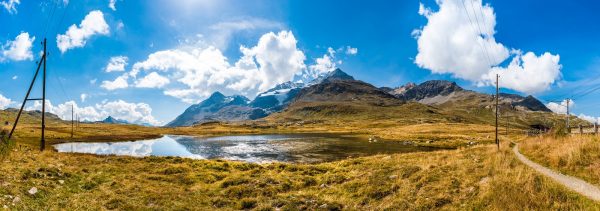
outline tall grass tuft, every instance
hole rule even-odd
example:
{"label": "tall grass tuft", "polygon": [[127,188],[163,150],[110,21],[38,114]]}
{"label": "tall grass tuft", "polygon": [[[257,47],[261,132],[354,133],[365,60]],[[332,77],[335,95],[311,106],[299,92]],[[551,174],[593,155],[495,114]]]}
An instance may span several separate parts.
{"label": "tall grass tuft", "polygon": [[8,139],[6,130],[1,130],[0,133],[0,159],[3,159],[10,151],[11,145]]}
{"label": "tall grass tuft", "polygon": [[564,124],[558,123],[560,124],[556,124],[552,129],[551,133],[554,137],[555,138],[559,138],[566,137],[568,133],[567,132],[566,125]]}

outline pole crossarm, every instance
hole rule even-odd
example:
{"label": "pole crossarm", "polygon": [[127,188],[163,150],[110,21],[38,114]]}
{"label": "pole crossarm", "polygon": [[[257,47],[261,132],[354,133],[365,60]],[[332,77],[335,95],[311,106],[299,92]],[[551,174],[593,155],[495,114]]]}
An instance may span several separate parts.
{"label": "pole crossarm", "polygon": [[[44,150],[45,146],[45,103],[46,73],[47,51],[46,47],[47,41],[45,38],[42,44],[43,44],[43,53],[41,58],[39,62],[37,62],[37,67],[34,75],[23,101],[8,137],[7,142],[11,139],[17,126],[21,116],[24,108],[27,101],[42,101],[42,130],[41,135],[40,150]],[[43,66],[43,72],[42,98],[28,98],[39,74],[42,64]]]}
{"label": "pole crossarm", "polygon": [[43,62],[46,58],[46,55],[44,54],[38,63],[38,65],[35,73],[27,92],[19,111],[17,115],[16,119],[10,132],[7,140],[8,141],[11,139],[14,132],[18,123],[23,110],[25,105],[29,98],[30,93],[32,89],[38,75]]}

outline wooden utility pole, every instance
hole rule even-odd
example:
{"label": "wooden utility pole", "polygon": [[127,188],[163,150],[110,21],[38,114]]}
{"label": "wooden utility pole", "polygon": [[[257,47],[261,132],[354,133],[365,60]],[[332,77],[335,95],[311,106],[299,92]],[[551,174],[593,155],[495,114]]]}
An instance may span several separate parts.
{"label": "wooden utility pole", "polygon": [[569,107],[570,100],[568,97],[566,100],[566,105],[567,113],[566,122],[567,134],[570,134],[571,130],[570,129],[570,121],[569,123],[570,116],[569,118],[570,114]]}
{"label": "wooden utility pole", "polygon": [[510,135],[509,134],[509,117],[507,113],[506,118],[506,136]]}
{"label": "wooden utility pole", "polygon": [[498,131],[498,115],[499,111],[498,108],[499,90],[499,82],[498,84],[499,79],[499,75],[497,73],[496,78],[496,115],[496,122],[495,135],[495,139],[497,146],[497,147],[499,151],[499,146]]}
{"label": "wooden utility pole", "polygon": [[[41,134],[40,151],[43,151],[45,148],[45,109],[46,89],[46,71],[47,73],[46,64],[46,60],[48,59],[44,59],[43,62],[43,78],[42,97],[42,129]],[[45,56],[47,53],[46,49],[47,43],[47,42],[46,38],[44,38],[43,47],[43,52]]]}
{"label": "wooden utility pole", "polygon": [[[20,117],[24,109],[24,107],[27,101],[42,101],[42,118],[41,133],[40,150],[45,150],[45,99],[46,77],[46,62],[47,58],[46,39],[44,39],[43,43],[43,52],[42,56],[40,60],[37,64],[37,67],[34,75],[27,92],[18,113],[8,137],[7,141],[9,141],[12,137],[20,119]],[[42,66],[43,63],[43,81],[42,94],[42,98],[29,98],[32,89],[39,74],[40,69]]]}
{"label": "wooden utility pole", "polygon": [[73,104],[71,104],[72,106],[72,114],[71,123],[72,123],[71,127],[72,125],[71,130],[71,139],[73,138],[74,126],[74,120],[75,122],[74,117],[74,108]]}

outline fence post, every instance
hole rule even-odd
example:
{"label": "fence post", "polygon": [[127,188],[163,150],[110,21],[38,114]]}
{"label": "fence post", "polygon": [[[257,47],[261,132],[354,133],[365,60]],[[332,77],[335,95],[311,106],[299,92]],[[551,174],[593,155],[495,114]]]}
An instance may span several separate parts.
{"label": "fence post", "polygon": [[579,128],[580,134],[583,134],[583,127],[580,123]]}
{"label": "fence post", "polygon": [[598,135],[598,122],[595,122],[594,125],[594,131],[595,135]]}

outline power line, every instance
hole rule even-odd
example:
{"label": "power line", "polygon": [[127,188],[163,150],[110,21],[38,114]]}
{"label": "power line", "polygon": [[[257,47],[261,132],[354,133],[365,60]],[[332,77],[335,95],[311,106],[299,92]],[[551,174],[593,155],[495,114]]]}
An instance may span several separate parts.
{"label": "power line", "polygon": [[[488,25],[486,23],[485,19],[485,15],[483,11],[483,0],[482,0],[481,4],[478,4],[480,11],[480,12],[482,19],[482,23],[484,27],[484,28],[488,28],[489,29],[494,30],[493,27],[493,26],[488,27]],[[492,58],[497,60],[498,61],[503,61],[499,59],[494,55],[492,55]],[[489,37],[488,38],[489,40]]]}
{"label": "power line", "polygon": [[475,11],[473,1],[471,1],[471,6],[473,13],[474,14],[477,25],[479,31],[479,35],[481,35],[484,42],[483,44],[485,53],[488,58],[489,65],[491,66],[492,64],[487,47],[485,40],[485,38],[483,32],[479,23],[479,19],[477,13]]}
{"label": "power line", "polygon": [[58,25],[56,25],[54,32],[54,34],[56,34],[58,30],[59,27],[61,26],[67,11],[70,5],[68,2],[64,10],[60,20],[58,23]]}
{"label": "power line", "polygon": [[[470,23],[471,28],[475,31],[478,31],[475,28],[475,27],[467,9],[466,10],[466,6],[464,0],[462,0],[462,5],[465,12],[467,16]],[[485,48],[482,44],[478,42],[480,46],[484,51],[486,55],[486,57],[488,61],[488,65],[492,66],[491,65],[491,60],[488,54],[487,55],[487,50]],[[479,29],[479,33],[481,34],[481,32]]]}
{"label": "power line", "polygon": [[590,90],[582,92],[583,93],[576,94],[571,97],[575,99],[580,99],[580,98],[588,95],[598,90],[600,90],[600,85]]}
{"label": "power line", "polygon": [[57,6],[57,2],[56,1],[52,1],[54,2],[51,12],[48,15],[46,19],[45,23],[43,27],[44,27],[44,31],[43,36],[46,37],[49,27],[50,24],[52,19],[53,19],[55,11]]}

